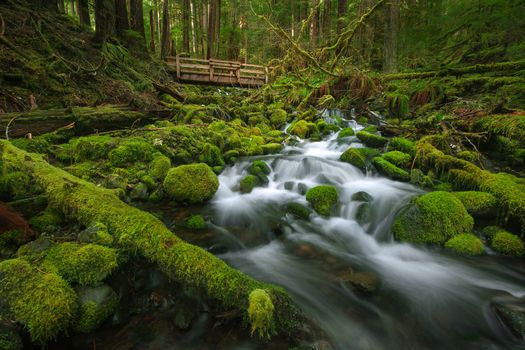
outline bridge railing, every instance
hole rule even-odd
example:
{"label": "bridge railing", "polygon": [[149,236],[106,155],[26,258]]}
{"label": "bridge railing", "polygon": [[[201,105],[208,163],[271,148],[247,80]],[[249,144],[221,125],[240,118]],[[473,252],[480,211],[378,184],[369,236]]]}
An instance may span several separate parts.
{"label": "bridge railing", "polygon": [[268,82],[268,72],[267,68],[261,65],[246,64],[236,61],[230,61],[214,59],[203,59],[175,56],[169,56],[166,63],[173,68],[177,79],[184,81],[209,83],[223,85],[260,86]]}

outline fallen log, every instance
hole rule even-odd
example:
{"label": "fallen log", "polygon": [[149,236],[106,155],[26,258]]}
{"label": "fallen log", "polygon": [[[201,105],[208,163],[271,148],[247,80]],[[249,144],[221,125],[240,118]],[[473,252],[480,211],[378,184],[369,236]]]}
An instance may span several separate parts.
{"label": "fallen log", "polygon": [[10,137],[21,137],[31,132],[34,136],[59,129],[72,124],[74,132],[78,135],[101,131],[106,131],[124,127],[135,126],[142,126],[149,122],[158,119],[162,119],[171,117],[172,111],[150,111],[146,112],[136,111],[127,106],[106,105],[97,107],[76,107],[61,109],[35,110],[30,112],[12,113],[0,114],[0,131]]}
{"label": "fallen log", "polygon": [[419,72],[399,73],[382,75],[381,78],[383,81],[413,79],[420,79],[449,76],[459,76],[469,74],[492,72],[517,71],[525,69],[525,60],[520,61],[516,61],[496,63],[486,64],[480,64],[471,66],[456,68],[447,68],[435,71]]}
{"label": "fallen log", "polygon": [[289,296],[282,288],[258,281],[231,267],[223,261],[201,248],[185,242],[173,233],[155,216],[126,204],[120,200],[115,191],[98,187],[49,164],[39,155],[25,152],[15,147],[8,141],[0,140],[0,169],[15,169],[31,176],[34,182],[44,190],[48,197],[50,206],[60,211],[70,220],[75,221],[87,227],[95,222],[105,224],[119,246],[131,252],[135,252],[156,263],[167,276],[185,285],[197,288],[217,303],[221,310],[241,310],[245,320],[249,320],[252,330],[263,336],[276,334],[290,336],[296,332],[303,323],[304,318]]}

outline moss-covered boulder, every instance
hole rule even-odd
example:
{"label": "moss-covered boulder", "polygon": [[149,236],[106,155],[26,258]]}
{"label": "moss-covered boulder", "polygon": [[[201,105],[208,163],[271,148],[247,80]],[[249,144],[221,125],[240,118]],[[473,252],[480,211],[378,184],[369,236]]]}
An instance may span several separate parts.
{"label": "moss-covered boulder", "polygon": [[271,169],[266,162],[265,162],[261,160],[254,160],[248,169],[248,172],[252,175],[253,175],[257,176],[261,174],[267,175],[271,173]]}
{"label": "moss-covered boulder", "polygon": [[276,109],[272,111],[271,112],[270,117],[270,121],[273,127],[278,129],[283,127],[286,123],[287,121],[288,115],[286,111],[282,109]]}
{"label": "moss-covered boulder", "polygon": [[366,145],[370,147],[378,148],[382,147],[386,144],[388,140],[385,138],[379,135],[374,134],[364,131],[359,131],[356,135],[358,139]]}
{"label": "moss-covered boulder", "polygon": [[384,153],[382,156],[384,159],[398,167],[403,168],[408,168],[412,159],[412,155],[399,151],[391,151]]}
{"label": "moss-covered boulder", "polygon": [[107,158],[109,152],[115,147],[117,142],[113,137],[107,136],[96,135],[92,136],[81,137],[71,142],[73,146],[74,152],[74,158],[76,162],[93,161]]}
{"label": "moss-covered boulder", "polygon": [[402,137],[393,137],[388,144],[388,151],[398,151],[412,155],[416,154],[415,153],[415,146],[414,142]]}
{"label": "moss-covered boulder", "polygon": [[525,250],[524,243],[519,237],[502,229],[497,232],[493,236],[490,241],[490,245],[492,249],[502,254],[514,257],[521,257],[525,254]]}
{"label": "moss-covered boulder", "polygon": [[466,191],[462,192],[452,192],[452,194],[458,198],[463,204],[469,213],[470,214],[475,217],[488,217],[497,215],[497,199],[492,194],[484,192],[474,191]]}
{"label": "moss-covered boulder", "polygon": [[97,328],[109,317],[115,312],[118,306],[118,298],[115,292],[107,285],[103,284],[95,287],[80,287],[77,292],[80,305],[78,315],[74,324],[74,329],[79,332],[88,333]]}
{"label": "moss-covered boulder", "polygon": [[314,135],[318,135],[319,132],[317,127],[316,124],[312,123],[313,122],[308,122],[305,120],[300,120],[295,122],[288,128],[288,132],[293,135],[295,135],[303,139],[314,136]]}
{"label": "moss-covered boulder", "polygon": [[63,223],[64,221],[63,215],[57,211],[50,208],[48,208],[43,211],[29,220],[32,227],[36,230],[41,233],[53,233],[57,231]]}
{"label": "moss-covered boulder", "polygon": [[353,130],[354,129],[349,127],[341,130],[337,136],[337,139],[340,139],[348,137],[355,136],[355,131]]}
{"label": "moss-covered boulder", "polygon": [[147,142],[143,140],[130,140],[124,142],[117,147],[113,149],[109,152],[108,157],[111,163],[115,166],[119,167],[123,167],[131,163],[138,162],[149,162],[153,157],[155,150],[153,146]]}
{"label": "moss-covered boulder", "polygon": [[168,197],[176,201],[192,203],[201,203],[213,197],[219,186],[219,182],[216,175],[209,166],[203,163],[184,165],[173,168],[168,171],[163,184],[164,190]]}
{"label": "moss-covered boulder", "polygon": [[371,148],[349,148],[340,156],[340,160],[353,165],[364,171],[366,168],[367,162],[371,160],[375,156],[379,155],[379,151]]}
{"label": "moss-covered boulder", "polygon": [[149,168],[149,173],[154,179],[159,181],[163,181],[167,173],[171,167],[171,162],[170,158],[159,153],[154,158],[151,162]]}
{"label": "moss-covered boulder", "polygon": [[457,253],[465,255],[478,255],[482,254],[484,250],[484,246],[481,240],[476,236],[472,234],[460,234],[455,236],[450,239],[445,243],[445,247]]}
{"label": "moss-covered boulder", "polygon": [[191,216],[187,218],[184,222],[184,226],[189,229],[194,230],[201,230],[205,228],[206,228],[206,223],[204,217],[201,215],[191,215]]}
{"label": "moss-covered boulder", "polygon": [[286,213],[288,213],[296,217],[304,220],[308,220],[310,216],[311,212],[311,210],[303,205],[302,205],[298,203],[291,203],[287,205],[285,209]]}
{"label": "moss-covered boulder", "polygon": [[15,319],[27,329],[33,341],[43,343],[56,338],[59,333],[69,327],[77,311],[77,296],[68,284],[59,275],[43,267],[36,268],[26,261],[21,259],[13,259],[0,262],[0,299],[4,300]]}
{"label": "moss-covered boulder", "polygon": [[471,233],[473,229],[473,218],[470,216],[460,200],[448,192],[436,191],[415,198],[410,204],[398,217],[395,221],[392,228],[393,233],[396,239],[409,242],[416,243],[437,244],[441,245],[451,238],[460,234]]}
{"label": "moss-covered boulder", "polygon": [[410,181],[410,174],[406,171],[400,168],[381,157],[376,157],[372,159],[372,163],[379,173],[390,178],[394,180],[403,181],[407,182]]}
{"label": "moss-covered boulder", "polygon": [[278,143],[269,143],[261,146],[264,154],[272,154],[279,153],[282,149],[283,148],[282,144]]}
{"label": "moss-covered boulder", "polygon": [[320,185],[322,186],[317,186],[310,189],[306,192],[306,199],[312,206],[316,212],[322,215],[328,216],[334,208],[338,202],[339,198],[338,192],[334,186],[326,185]]}
{"label": "moss-covered boulder", "polygon": [[102,245],[109,246],[113,243],[113,237],[109,233],[107,226],[104,224],[99,222],[95,222],[87,227],[78,234],[78,240],[83,243],[94,243]]}
{"label": "moss-covered boulder", "polygon": [[203,147],[200,154],[199,158],[200,162],[208,164],[211,167],[217,166],[221,166],[225,164],[220,150],[218,147],[212,144],[208,143],[206,143]]}
{"label": "moss-covered boulder", "polygon": [[259,180],[257,176],[253,175],[247,175],[247,176],[242,179],[241,178],[240,185],[239,183],[241,193],[250,193],[253,189],[253,188],[259,184]]}
{"label": "moss-covered boulder", "polygon": [[117,266],[117,255],[114,249],[94,244],[82,244],[68,242],[55,245],[46,254],[44,263],[54,266],[59,274],[67,281],[71,283],[83,285],[91,285],[99,282],[105,279]]}

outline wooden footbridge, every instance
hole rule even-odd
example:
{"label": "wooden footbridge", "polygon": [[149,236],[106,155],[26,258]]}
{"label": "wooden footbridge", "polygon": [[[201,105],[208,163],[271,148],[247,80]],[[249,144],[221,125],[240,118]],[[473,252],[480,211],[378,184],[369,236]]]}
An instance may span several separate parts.
{"label": "wooden footbridge", "polygon": [[261,65],[246,64],[236,61],[229,61],[213,59],[201,59],[177,56],[168,56],[167,63],[171,68],[177,80],[184,82],[228,86],[253,87],[259,87],[268,82],[268,69]]}

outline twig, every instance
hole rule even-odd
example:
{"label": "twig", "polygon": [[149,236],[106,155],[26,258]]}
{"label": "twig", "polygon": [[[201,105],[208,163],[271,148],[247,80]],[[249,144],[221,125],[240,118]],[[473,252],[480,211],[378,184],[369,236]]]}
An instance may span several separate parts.
{"label": "twig", "polygon": [[0,15],[0,36],[4,36],[5,32],[5,22],[1,14]]}
{"label": "twig", "polygon": [[9,140],[9,128],[12,123],[17,117],[18,116],[16,116],[12,118],[9,122],[6,127],[5,134],[6,140]]}

